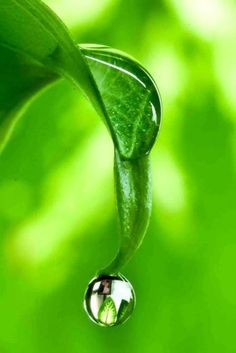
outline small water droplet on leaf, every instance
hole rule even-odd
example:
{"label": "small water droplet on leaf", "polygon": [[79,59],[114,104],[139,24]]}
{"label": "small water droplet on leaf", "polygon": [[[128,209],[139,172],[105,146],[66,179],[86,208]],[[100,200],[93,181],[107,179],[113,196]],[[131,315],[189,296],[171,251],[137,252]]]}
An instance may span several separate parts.
{"label": "small water droplet on leaf", "polygon": [[89,318],[97,324],[104,327],[109,327],[119,325],[125,322],[132,314],[135,304],[135,293],[129,281],[123,276],[119,275],[115,276],[101,275],[92,280],[89,284],[85,295],[84,306]]}

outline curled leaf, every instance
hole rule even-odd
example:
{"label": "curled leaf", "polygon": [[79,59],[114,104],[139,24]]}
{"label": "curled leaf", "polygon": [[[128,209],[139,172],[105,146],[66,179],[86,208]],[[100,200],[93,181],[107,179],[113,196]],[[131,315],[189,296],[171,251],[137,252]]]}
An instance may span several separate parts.
{"label": "curled leaf", "polygon": [[148,226],[151,213],[152,204],[151,189],[151,174],[150,169],[149,156],[145,156],[136,160],[123,160],[118,151],[115,151],[114,169],[117,201],[121,237],[119,250],[110,265],[100,271],[100,273],[117,273],[132,257],[141,244],[146,232]]}
{"label": "curled leaf", "polygon": [[125,159],[133,159],[141,157],[149,153],[155,141],[160,126],[161,110],[160,98],[155,84],[149,73],[137,62],[122,52],[113,49],[108,47],[100,46],[82,45],[81,49],[86,57],[87,61],[95,80],[104,104],[106,111],[106,122],[110,131],[116,148]]}
{"label": "curled leaf", "polygon": [[115,150],[115,174],[118,209],[121,233],[121,244],[117,255],[111,264],[105,269],[103,273],[116,273],[132,256],[141,243],[148,225],[151,209],[151,189],[149,159],[148,155],[155,141],[159,129],[161,116],[161,106],[158,91],[152,78],[146,70],[134,60],[122,52],[106,47],[85,45],[81,47],[75,45],[63,23],[44,3],[38,0],[1,0],[0,5],[0,141],[1,149],[15,122],[18,113],[34,94],[50,83],[62,77],[68,78],[83,90],[106,123],[113,139]]}

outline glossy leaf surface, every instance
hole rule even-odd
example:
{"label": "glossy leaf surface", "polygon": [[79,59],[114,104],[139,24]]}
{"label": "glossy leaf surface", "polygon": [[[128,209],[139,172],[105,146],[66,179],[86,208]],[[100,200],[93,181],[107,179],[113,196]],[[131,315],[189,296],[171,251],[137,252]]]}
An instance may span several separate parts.
{"label": "glossy leaf surface", "polygon": [[149,73],[136,61],[122,52],[108,47],[99,46],[83,45],[82,51],[86,57],[90,68],[96,82],[105,106],[107,124],[109,128],[116,147],[124,158],[129,159],[134,159],[146,155],[151,149],[153,145],[159,129],[161,116],[161,106],[160,99],[156,85]]}

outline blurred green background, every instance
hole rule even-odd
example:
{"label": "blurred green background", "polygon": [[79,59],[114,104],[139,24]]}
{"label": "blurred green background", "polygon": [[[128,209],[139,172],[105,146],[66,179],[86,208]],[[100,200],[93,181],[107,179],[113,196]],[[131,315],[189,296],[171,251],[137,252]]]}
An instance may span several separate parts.
{"label": "blurred green background", "polygon": [[123,50],[137,58],[151,73],[159,86],[163,103],[163,123],[157,143],[152,153],[153,179],[153,213],[149,230],[141,248],[123,272],[133,284],[137,297],[137,307],[131,319],[124,326],[108,329],[100,328],[89,321],[82,307],[84,290],[98,268],[106,265],[114,255],[119,242],[116,220],[112,170],[113,150],[109,135],[88,101],[68,82],[60,81],[36,97],[20,119],[10,141],[0,159],[0,239],[1,243],[0,272],[0,353],[119,353],[185,353],[236,352],[235,332],[236,326],[236,246],[235,237],[236,221],[235,192],[236,140],[236,96],[235,92],[236,74],[236,5],[234,1],[226,0],[48,0],[47,2],[66,23],[79,43],[101,43]]}

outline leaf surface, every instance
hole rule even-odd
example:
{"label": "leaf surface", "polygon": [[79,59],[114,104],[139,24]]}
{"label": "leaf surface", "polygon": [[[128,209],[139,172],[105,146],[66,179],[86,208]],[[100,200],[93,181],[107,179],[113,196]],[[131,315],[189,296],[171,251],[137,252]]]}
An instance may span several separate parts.
{"label": "leaf surface", "polygon": [[59,77],[66,77],[83,90],[100,115],[104,116],[104,107],[99,92],[85,60],[78,47],[71,38],[66,28],[59,18],[42,2],[37,0],[1,0],[0,5],[0,89],[1,96],[0,101],[0,146],[2,147],[6,137],[11,130],[14,124],[16,115],[25,102],[31,98],[37,91]]}
{"label": "leaf surface", "polygon": [[0,150],[2,149],[10,133],[11,132],[18,117],[19,113],[36,92],[59,77],[56,75],[42,67],[36,62],[23,55],[11,50],[6,47],[0,47],[0,126]]}
{"label": "leaf surface", "polygon": [[146,233],[151,213],[152,205],[151,182],[151,176],[149,156],[145,156],[135,160],[125,160],[121,157],[119,152],[115,150],[114,168],[115,180],[118,214],[120,229],[120,244],[118,252],[112,262],[105,268],[99,271],[99,273],[112,274],[117,274],[120,270],[132,257],[141,244]]}
{"label": "leaf surface", "polygon": [[127,159],[133,159],[141,157],[149,153],[154,143],[159,130],[161,114],[161,104],[157,88],[152,78],[146,70],[137,62],[122,52],[113,49],[108,47],[83,45],[81,49],[87,59],[88,63],[97,85],[105,107],[107,124],[111,133],[115,146],[122,156]]}

